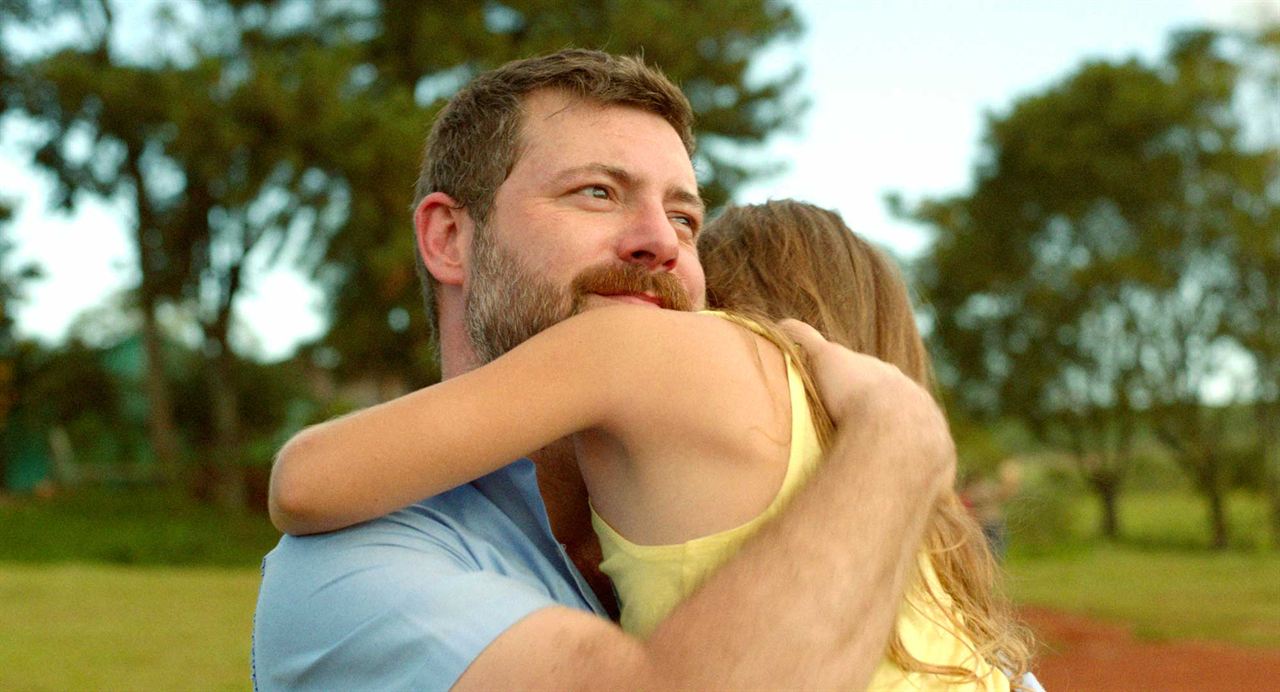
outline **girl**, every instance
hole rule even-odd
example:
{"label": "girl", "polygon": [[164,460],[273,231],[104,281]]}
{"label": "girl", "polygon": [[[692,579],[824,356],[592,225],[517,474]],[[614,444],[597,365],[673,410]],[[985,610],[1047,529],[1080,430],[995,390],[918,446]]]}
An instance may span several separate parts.
{"label": "girl", "polygon": [[[783,505],[818,463],[831,426],[793,344],[763,319],[742,316],[749,313],[801,316],[839,342],[879,356],[925,384],[928,368],[903,285],[884,258],[852,235],[834,215],[806,205],[785,202],[729,211],[703,232],[710,295],[744,313],[694,314],[627,306],[588,311],[551,327],[482,368],[382,405],[306,430],[284,447],[272,475],[273,519],[292,534],[334,529],[375,517],[483,475],[564,436],[572,434],[605,558],[600,568],[613,579],[622,604],[622,628],[643,637],[689,592]],[[871,689],[955,688],[1009,689],[1009,678],[990,662],[1018,675],[1026,669],[1026,647],[992,595],[992,561],[951,495],[939,506],[886,658],[872,680]],[[777,235],[778,248],[760,239]]]}
{"label": "girl", "polygon": [[[892,261],[851,231],[834,212],[786,199],[760,205],[731,207],[707,226],[698,243],[706,274],[709,307],[791,317],[811,325],[830,340],[893,365],[920,385],[933,390],[933,380],[927,352],[916,326],[909,294]],[[939,500],[926,540],[921,569],[930,588],[909,593],[887,656],[899,670],[944,674],[944,678],[973,680],[965,671],[970,666],[940,664],[948,656],[928,655],[925,639],[909,642],[903,630],[927,611],[945,616],[945,627],[974,649],[979,661],[998,661],[1016,682],[1029,670],[1032,643],[1029,633],[1013,618],[1008,603],[998,596],[998,567],[978,527],[953,490]],[[918,687],[928,688],[943,680],[908,674]],[[875,681],[899,681],[882,665]],[[934,645],[956,640],[934,639]]]}

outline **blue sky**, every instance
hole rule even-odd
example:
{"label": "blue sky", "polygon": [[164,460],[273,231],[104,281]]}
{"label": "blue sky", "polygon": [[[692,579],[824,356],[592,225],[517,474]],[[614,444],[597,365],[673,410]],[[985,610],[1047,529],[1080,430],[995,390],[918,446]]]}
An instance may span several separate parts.
{"label": "blue sky", "polygon": [[[968,184],[985,113],[1005,110],[1017,97],[1037,91],[1066,75],[1085,59],[1156,58],[1172,30],[1190,25],[1232,23],[1263,13],[1280,18],[1280,0],[805,0],[795,3],[808,29],[798,45],[771,55],[768,60],[788,64],[798,60],[806,67],[803,88],[813,104],[794,132],[776,136],[769,146],[776,157],[788,163],[787,172],[742,191],[738,201],[753,202],[775,197],[794,197],[839,210],[850,226],[909,258],[928,241],[924,230],[889,218],[882,198],[894,190],[911,199],[963,190]],[[20,331],[47,341],[62,339],[76,315],[136,282],[136,268],[125,235],[126,210],[96,203],[85,204],[73,218],[52,214],[47,209],[47,184],[24,165],[12,142],[25,134],[18,124],[7,120],[0,132],[0,193],[21,203],[13,232],[18,246],[13,260],[34,259],[45,267],[47,278],[32,285],[18,315]],[[244,347],[264,357],[282,357],[297,343],[320,332],[319,292],[287,270],[255,274],[239,307]]]}

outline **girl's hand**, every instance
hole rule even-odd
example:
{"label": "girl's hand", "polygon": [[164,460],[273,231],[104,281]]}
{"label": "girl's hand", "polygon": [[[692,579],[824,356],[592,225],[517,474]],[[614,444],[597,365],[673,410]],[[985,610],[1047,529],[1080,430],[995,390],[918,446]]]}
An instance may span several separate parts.
{"label": "girl's hand", "polygon": [[912,449],[911,457],[921,462],[900,471],[907,477],[924,484],[936,493],[952,485],[955,471],[955,449],[945,417],[930,394],[893,365],[826,340],[817,330],[805,323],[788,319],[779,325],[807,354],[811,373],[823,402],[838,429],[854,427],[891,437],[897,450]]}
{"label": "girl's hand", "polygon": [[811,372],[823,403],[834,421],[839,422],[854,409],[867,405],[865,399],[879,392],[884,393],[903,388],[920,389],[895,366],[871,356],[852,351],[839,344],[828,341],[821,333],[806,323],[792,319],[780,321],[779,326],[806,353]]}

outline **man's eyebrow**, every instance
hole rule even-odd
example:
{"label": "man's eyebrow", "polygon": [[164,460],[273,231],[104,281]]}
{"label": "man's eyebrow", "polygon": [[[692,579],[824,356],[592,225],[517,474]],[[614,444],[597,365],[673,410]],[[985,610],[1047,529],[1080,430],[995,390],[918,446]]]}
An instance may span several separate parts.
{"label": "man's eyebrow", "polygon": [[621,168],[600,163],[591,163],[562,170],[553,179],[557,181],[564,181],[586,173],[594,173],[603,174],[614,179],[618,182],[625,185],[634,185],[638,182],[634,175]]}
{"label": "man's eyebrow", "polygon": [[699,214],[705,213],[705,203],[699,194],[695,193],[683,188],[674,186],[669,188],[666,194],[666,199],[694,207]]}

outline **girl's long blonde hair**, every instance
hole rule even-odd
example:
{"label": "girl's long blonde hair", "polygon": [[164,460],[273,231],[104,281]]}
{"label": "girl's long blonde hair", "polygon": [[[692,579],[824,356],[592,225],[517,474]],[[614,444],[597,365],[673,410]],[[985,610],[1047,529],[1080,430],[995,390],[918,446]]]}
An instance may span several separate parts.
{"label": "girl's long blonde hair", "polygon": [[[832,341],[897,366],[905,374],[932,391],[934,383],[929,358],[915,322],[910,294],[893,261],[850,230],[836,213],[805,203],[787,200],[729,208],[704,228],[698,247],[706,272],[709,307],[775,318],[793,317],[812,325]],[[939,605],[950,599],[948,626],[974,645],[976,656],[1003,669],[1016,687],[1029,669],[1033,639],[1014,617],[1009,603],[998,590],[999,570],[981,531],[952,489],[939,499],[926,532],[925,546],[946,595],[927,593]],[[918,660],[906,650],[895,627],[888,650],[889,659],[901,669],[955,677],[957,682],[979,680],[976,670]],[[831,422],[802,366],[810,403],[821,438],[829,438]],[[774,329],[767,329],[780,347],[794,355],[795,347]]]}

